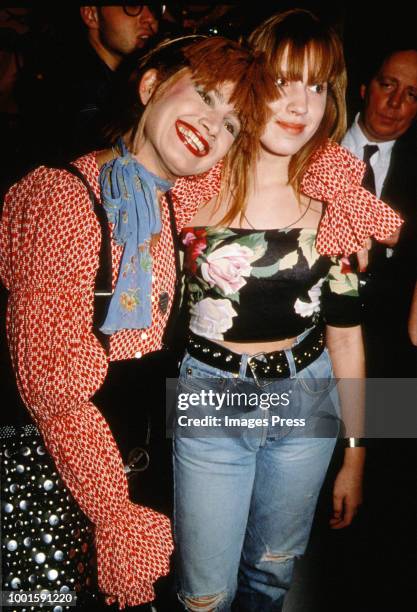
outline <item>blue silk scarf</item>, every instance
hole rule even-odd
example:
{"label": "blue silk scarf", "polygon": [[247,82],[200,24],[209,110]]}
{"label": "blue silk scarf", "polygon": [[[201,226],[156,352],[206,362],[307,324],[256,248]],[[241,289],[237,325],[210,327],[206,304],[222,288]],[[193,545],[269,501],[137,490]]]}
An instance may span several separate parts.
{"label": "blue silk scarf", "polygon": [[110,302],[106,318],[100,330],[104,333],[110,335],[121,329],[142,329],[150,326],[152,322],[151,302],[152,280],[152,268],[151,237],[161,232],[161,217],[157,191],[166,192],[172,187],[171,183],[151,173],[128,152],[121,140],[118,144],[122,151],[122,155],[111,160],[103,165],[100,172],[100,181],[102,201],[109,221],[114,224],[113,238],[117,244],[124,246],[120,267],[115,289]]}

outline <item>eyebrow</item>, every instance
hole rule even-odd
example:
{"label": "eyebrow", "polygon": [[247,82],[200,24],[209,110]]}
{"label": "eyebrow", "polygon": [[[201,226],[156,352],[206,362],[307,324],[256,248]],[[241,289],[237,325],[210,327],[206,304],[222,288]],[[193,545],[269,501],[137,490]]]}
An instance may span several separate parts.
{"label": "eyebrow", "polygon": [[224,97],[221,92],[217,89],[213,89],[214,93],[217,99],[220,103],[225,103]]}
{"label": "eyebrow", "polygon": [[[218,89],[214,89],[213,91],[217,100],[220,104],[226,104],[226,102],[223,95],[222,94]],[[237,121],[241,122],[240,121],[239,117],[236,111],[234,110],[229,113],[229,114],[235,117]]]}
{"label": "eyebrow", "polygon": [[[401,83],[399,79],[393,76],[388,74],[380,73],[377,78],[380,80],[385,80],[390,81],[396,84],[397,84]],[[417,87],[413,85],[409,84],[410,85],[406,85],[406,88],[414,92],[415,91],[417,90]]]}
{"label": "eyebrow", "polygon": [[381,72],[382,73],[378,73],[377,77],[380,81],[381,79],[385,80],[389,80],[392,81],[399,82],[399,79],[392,75]]}

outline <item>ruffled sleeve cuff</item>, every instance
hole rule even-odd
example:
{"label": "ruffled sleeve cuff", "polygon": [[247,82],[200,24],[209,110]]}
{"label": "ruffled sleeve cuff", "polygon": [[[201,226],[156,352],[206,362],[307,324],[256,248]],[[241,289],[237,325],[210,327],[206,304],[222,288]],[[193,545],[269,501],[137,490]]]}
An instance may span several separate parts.
{"label": "ruffled sleeve cuff", "polygon": [[135,606],[152,601],[155,597],[153,583],[159,578],[169,573],[169,558],[173,549],[169,518],[146,507],[137,505],[130,502],[113,520],[96,526],[96,542],[99,586],[106,596],[106,603],[111,604],[117,602],[120,610],[128,606]]}

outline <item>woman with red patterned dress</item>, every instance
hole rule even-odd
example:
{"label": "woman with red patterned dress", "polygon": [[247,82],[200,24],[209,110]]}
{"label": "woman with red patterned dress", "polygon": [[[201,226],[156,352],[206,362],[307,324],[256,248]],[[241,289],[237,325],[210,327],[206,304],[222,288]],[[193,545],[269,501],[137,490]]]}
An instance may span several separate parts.
{"label": "woman with red patterned dress", "polygon": [[[207,175],[207,171],[229,152],[243,146],[249,158],[264,118],[267,81],[263,82],[261,62],[238,45],[220,37],[206,40],[178,40],[162,45],[142,59],[130,79],[130,97],[113,133],[121,137],[119,147],[77,158],[73,165],[84,175],[96,197],[100,199],[100,183],[113,237],[111,245],[114,293],[101,331],[110,337],[109,357],[93,332],[94,284],[99,262],[101,231],[86,188],[79,179],[64,170],[40,166],[11,188],[7,195],[1,225],[0,275],[9,292],[7,328],[11,356],[21,396],[37,425],[63,479],[80,506],[94,526],[100,589],[106,594],[108,603],[117,602],[120,608],[153,600],[153,582],[168,573],[172,542],[168,517],[130,501],[123,463],[109,427],[91,399],[105,379],[110,361],[128,360],[159,349],[172,302],[175,280],[174,251],[167,203],[161,196],[178,177],[205,174],[203,191],[197,178],[174,189],[175,216],[178,230],[189,222],[199,203],[216,193],[219,170]],[[168,302],[163,309],[159,308],[159,296],[165,293]]]}

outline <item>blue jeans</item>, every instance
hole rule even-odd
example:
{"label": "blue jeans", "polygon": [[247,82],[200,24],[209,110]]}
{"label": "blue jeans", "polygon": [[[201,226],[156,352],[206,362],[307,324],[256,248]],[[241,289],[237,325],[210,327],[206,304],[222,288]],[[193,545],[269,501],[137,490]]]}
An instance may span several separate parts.
{"label": "blue jeans", "polygon": [[[295,559],[305,551],[320,489],[334,448],[337,431],[333,428],[332,437],[316,437],[311,433],[303,436],[293,427],[271,426],[271,418],[285,410],[282,406],[268,408],[268,424],[264,423],[265,409],[251,406],[249,411],[238,413],[262,420],[261,426],[255,430],[244,428],[236,435],[227,435],[221,428],[210,435],[183,435],[181,426],[176,427],[174,438],[174,463],[175,495],[174,520],[178,559],[179,597],[187,610],[228,612],[233,604],[239,612],[281,611],[284,597],[289,588]],[[338,416],[334,393],[328,391],[332,383],[331,363],[326,349],[309,367],[296,373],[292,352],[288,349],[287,356],[292,377],[267,383],[244,377],[248,355],[243,356],[239,379],[230,373],[209,366],[186,354],[182,364],[178,393],[197,393],[202,389],[220,392],[245,382],[245,392],[277,394],[283,397],[286,393],[296,398],[294,404],[287,407],[287,414],[315,422],[315,413]]]}

